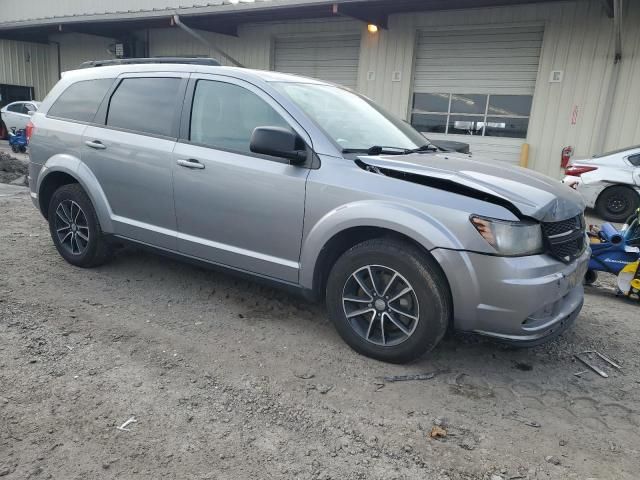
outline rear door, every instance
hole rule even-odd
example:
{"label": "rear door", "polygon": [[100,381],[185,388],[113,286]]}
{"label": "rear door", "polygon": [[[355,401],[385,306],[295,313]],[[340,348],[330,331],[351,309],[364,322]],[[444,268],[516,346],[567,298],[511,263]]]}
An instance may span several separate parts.
{"label": "rear door", "polygon": [[172,184],[172,152],[176,143],[179,117],[188,75],[179,72],[163,73],[147,73],[143,74],[127,74],[120,77],[101,105],[93,125],[88,126],[84,133],[82,160],[92,171],[101,185],[111,209],[115,233],[121,236],[158,247],[176,250],[176,224]]}

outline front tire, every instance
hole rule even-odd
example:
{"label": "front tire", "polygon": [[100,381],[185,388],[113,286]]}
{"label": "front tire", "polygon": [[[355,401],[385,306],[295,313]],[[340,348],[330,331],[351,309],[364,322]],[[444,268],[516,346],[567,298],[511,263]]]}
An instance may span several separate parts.
{"label": "front tire", "polygon": [[417,358],[434,348],[446,333],[452,311],[449,288],[445,277],[436,262],[426,254],[407,242],[383,238],[366,241],[353,247],[341,256],[334,265],[328,278],[326,290],[326,303],[331,318],[342,339],[356,351],[366,356],[390,363],[405,363]]}
{"label": "front tire", "polygon": [[69,184],[62,186],[55,191],[49,204],[48,217],[50,233],[57,250],[62,257],[70,264],[85,268],[96,267],[106,262],[110,256],[111,249],[103,234],[94,208],[88,196],[79,184]]}
{"label": "front tire", "polygon": [[607,221],[618,222],[624,222],[629,216],[633,214],[640,205],[640,196],[630,188],[622,186],[614,186],[606,189],[600,194],[596,203],[596,211],[600,217]]}

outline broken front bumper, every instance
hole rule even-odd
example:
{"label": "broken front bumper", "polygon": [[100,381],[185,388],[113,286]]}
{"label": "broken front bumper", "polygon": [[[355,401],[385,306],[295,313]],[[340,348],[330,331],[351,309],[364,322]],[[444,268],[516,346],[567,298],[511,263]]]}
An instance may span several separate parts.
{"label": "broken front bumper", "polygon": [[583,301],[583,279],[586,272],[591,250],[587,248],[578,259],[567,265],[545,254],[522,257],[501,257],[461,251],[436,249],[431,252],[443,268],[450,284],[454,307],[454,327],[459,330],[475,332],[526,346],[541,343],[558,335],[572,324],[580,312]]}

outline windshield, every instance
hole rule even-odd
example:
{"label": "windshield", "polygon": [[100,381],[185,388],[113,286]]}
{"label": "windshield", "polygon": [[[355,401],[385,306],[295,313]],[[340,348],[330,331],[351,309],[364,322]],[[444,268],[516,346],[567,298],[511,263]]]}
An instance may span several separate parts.
{"label": "windshield", "polygon": [[344,150],[366,151],[375,146],[394,149],[409,150],[417,149],[429,144],[427,139],[409,125],[395,118],[364,98],[341,88],[330,85],[276,82],[273,86],[287,96],[307,114]]}

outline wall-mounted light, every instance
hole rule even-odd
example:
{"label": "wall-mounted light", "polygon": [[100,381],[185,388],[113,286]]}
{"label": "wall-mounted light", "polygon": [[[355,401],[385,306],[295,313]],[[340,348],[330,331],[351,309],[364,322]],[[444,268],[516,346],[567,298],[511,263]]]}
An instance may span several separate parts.
{"label": "wall-mounted light", "polygon": [[368,32],[374,34],[372,33],[377,33],[378,31],[379,30],[377,25],[373,24],[368,24],[367,27]]}

